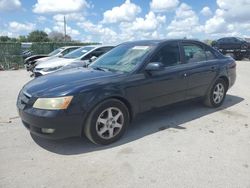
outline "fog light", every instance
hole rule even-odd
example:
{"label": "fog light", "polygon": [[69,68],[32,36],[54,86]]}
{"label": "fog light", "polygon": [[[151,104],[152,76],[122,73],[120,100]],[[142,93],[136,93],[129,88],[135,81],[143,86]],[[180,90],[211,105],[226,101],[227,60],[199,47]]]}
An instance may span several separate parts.
{"label": "fog light", "polygon": [[55,132],[55,129],[47,128],[43,128],[41,129],[42,133],[51,134]]}

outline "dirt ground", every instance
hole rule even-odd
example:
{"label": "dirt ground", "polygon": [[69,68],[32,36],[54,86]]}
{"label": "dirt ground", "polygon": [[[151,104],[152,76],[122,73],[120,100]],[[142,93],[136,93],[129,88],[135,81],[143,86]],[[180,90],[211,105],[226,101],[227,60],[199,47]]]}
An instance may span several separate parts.
{"label": "dirt ground", "polygon": [[46,140],[31,136],[22,124],[15,107],[16,98],[19,91],[24,84],[31,79],[25,70],[0,72],[0,187],[6,188],[27,187],[98,187],[102,188],[119,187],[133,188],[144,187],[204,187],[231,187],[250,188],[250,61],[245,61],[237,62],[237,82],[229,92],[223,106],[218,109],[207,108],[197,102],[181,104],[153,112],[149,112],[138,117],[129,128],[125,136],[118,142],[109,146],[98,146],[94,145],[84,138],[73,138],[55,141]]}

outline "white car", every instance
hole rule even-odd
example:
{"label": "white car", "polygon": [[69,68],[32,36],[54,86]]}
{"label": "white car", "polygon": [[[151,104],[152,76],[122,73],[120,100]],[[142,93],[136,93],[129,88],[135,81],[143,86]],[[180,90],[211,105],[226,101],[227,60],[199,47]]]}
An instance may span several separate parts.
{"label": "white car", "polygon": [[34,55],[29,57],[25,59],[24,63],[27,70],[28,71],[33,71],[34,67],[38,64],[42,62],[47,61],[54,58],[61,57],[81,47],[82,46],[65,46],[57,49],[46,55]]}
{"label": "white car", "polygon": [[50,60],[51,59],[58,57],[62,57],[67,54],[75,50],[80,48],[82,46],[64,46],[66,47],[62,47],[57,49],[53,51],[49,54],[48,53],[48,57],[45,57],[38,59],[36,63],[38,63]]}
{"label": "white car", "polygon": [[88,65],[88,64],[92,62],[99,57],[113,48],[115,47],[111,45],[92,45],[90,46],[85,46],[76,50],[75,50],[68,54],[62,57],[54,58],[44,62],[39,63],[34,69],[34,76],[36,77],[48,74],[57,71],[65,69],[64,67],[71,67],[68,65],[73,64],[82,65],[83,67]]}

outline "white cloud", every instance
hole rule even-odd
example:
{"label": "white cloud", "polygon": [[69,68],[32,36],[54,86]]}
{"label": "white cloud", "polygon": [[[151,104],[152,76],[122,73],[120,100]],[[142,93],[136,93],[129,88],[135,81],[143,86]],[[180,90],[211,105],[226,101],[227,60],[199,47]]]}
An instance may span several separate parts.
{"label": "white cloud", "polygon": [[203,26],[201,26],[199,22],[199,18],[195,12],[194,12],[190,6],[184,3],[182,3],[176,10],[174,19],[171,22],[167,28],[168,32],[167,36],[170,37],[179,37],[177,38],[184,37],[190,37],[188,38],[195,37],[192,35],[199,33],[203,31]]}
{"label": "white cloud", "polygon": [[216,35],[234,35],[238,34],[239,35],[243,32],[248,30],[249,31],[248,27],[249,29],[250,15],[250,0],[239,0],[235,1],[231,0],[217,0],[218,9],[216,11],[214,16],[205,22],[205,32],[209,34]]}
{"label": "white cloud", "polygon": [[92,39],[93,37],[95,41],[97,39],[95,38],[100,38],[100,41],[98,42],[109,43],[114,43],[118,41],[118,36],[116,32],[110,28],[106,27],[105,27],[101,24],[93,24],[93,23],[89,21],[84,21],[86,22],[80,22],[76,24],[84,30],[84,31],[89,33],[90,35],[91,33]]}
{"label": "white cloud", "polygon": [[75,37],[80,35],[80,33],[78,29],[74,29],[67,23],[73,23],[75,21],[83,21],[85,20],[82,14],[80,13],[70,13],[66,14],[57,14],[53,16],[53,20],[55,21],[52,30],[55,31],[62,33],[64,33],[64,15],[66,19],[66,30],[67,34],[71,36],[71,37]]}
{"label": "white cloud", "polygon": [[21,4],[20,0],[0,0],[0,10],[3,11],[10,11],[15,10],[21,8]]}
{"label": "white cloud", "polygon": [[149,31],[155,30],[161,25],[159,24],[165,23],[166,19],[166,17],[164,16],[156,16],[153,12],[149,12],[145,17],[145,19],[143,18],[136,18],[136,19],[133,23],[132,30],[136,30]]}
{"label": "white cloud", "polygon": [[[120,43],[126,41],[137,40],[144,39],[163,38],[163,35],[162,35],[160,30],[162,29],[164,24],[165,24],[166,18],[165,16],[156,15],[154,12],[151,11],[147,14],[146,14],[144,18],[140,17],[136,18],[134,21],[130,22],[120,22],[119,27],[111,25],[103,25],[102,23],[94,24],[90,21],[78,22],[77,26],[81,27],[88,36],[91,35],[93,40],[100,39],[100,42],[107,43],[116,43],[114,44]],[[90,37],[87,38],[90,39]]]}
{"label": "white cloud", "polygon": [[47,19],[47,18],[43,16],[39,16],[38,15],[37,20],[39,23],[43,23],[48,20]]}
{"label": "white cloud", "polygon": [[29,32],[35,29],[35,24],[31,23],[21,23],[14,21],[13,22],[9,22],[9,26],[8,24],[10,32],[16,32],[14,33],[25,31],[25,32]]}
{"label": "white cloud", "polygon": [[179,4],[179,0],[152,0],[151,4],[150,2],[150,7],[152,11],[157,12],[163,12],[175,9],[178,5]]}
{"label": "white cloud", "polygon": [[201,12],[200,13],[205,16],[207,16],[207,17],[212,15],[212,12],[210,8],[206,6],[201,10]]}
{"label": "white cloud", "polygon": [[161,38],[163,37],[161,33],[162,28],[166,21],[166,17],[165,16],[155,15],[155,13],[151,11],[149,13],[145,15],[145,18],[138,17],[132,22],[122,22],[120,25],[121,36],[119,33],[120,39],[120,40],[124,41],[129,40],[151,39]]}
{"label": "white cloud", "polygon": [[250,0],[217,0],[217,4],[219,8],[222,12],[223,16],[224,17],[226,21],[233,22],[250,22]]}
{"label": "white cloud", "polygon": [[103,23],[115,23],[125,21],[131,21],[135,19],[136,15],[140,13],[141,12],[141,8],[135,4],[130,2],[130,0],[126,0],[125,3],[118,7],[114,7],[110,10],[104,12],[103,17]]}
{"label": "white cloud", "polygon": [[0,36],[4,36],[13,37],[17,37],[16,34],[5,30],[1,30],[0,32]]}
{"label": "white cloud", "polygon": [[217,9],[215,15],[215,16],[210,19],[206,21],[205,26],[205,32],[210,34],[213,33],[223,33],[227,31],[227,24],[223,17],[222,16],[222,11],[219,9]]}
{"label": "white cloud", "polygon": [[89,7],[89,4],[85,1],[87,0],[64,0],[66,1],[58,0],[37,0],[37,2],[33,7],[33,12],[36,13],[66,13],[77,12],[82,10],[87,7]]}
{"label": "white cloud", "polygon": [[44,30],[44,32],[46,32],[48,34],[52,32],[53,31],[49,28],[47,26]]}
{"label": "white cloud", "polygon": [[[66,33],[72,37],[76,37],[76,36],[80,35],[80,33],[77,29],[73,29],[73,28],[67,25],[66,28]],[[53,31],[58,31],[56,32],[64,33],[64,23],[62,22],[56,22],[54,26],[53,27]]]}
{"label": "white cloud", "polygon": [[65,15],[66,21],[82,21],[84,20],[84,16],[80,13],[70,13],[68,14],[57,14],[53,16],[53,19],[57,22],[62,22],[64,21],[64,17]]}

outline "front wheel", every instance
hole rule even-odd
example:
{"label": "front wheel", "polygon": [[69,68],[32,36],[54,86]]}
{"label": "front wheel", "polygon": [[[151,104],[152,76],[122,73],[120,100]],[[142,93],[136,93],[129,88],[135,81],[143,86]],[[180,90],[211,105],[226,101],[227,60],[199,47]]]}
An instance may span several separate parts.
{"label": "front wheel", "polygon": [[224,101],[226,94],[227,90],[227,86],[226,82],[222,79],[218,79],[210,90],[206,96],[205,101],[204,100],[205,105],[209,106],[210,107],[216,107],[214,108],[221,106]]}
{"label": "front wheel", "polygon": [[110,144],[118,140],[124,133],[129,123],[129,113],[127,108],[124,103],[116,99],[109,99],[104,101],[95,107],[89,115],[84,128],[84,132],[87,138],[94,143],[97,144],[105,145]]}

